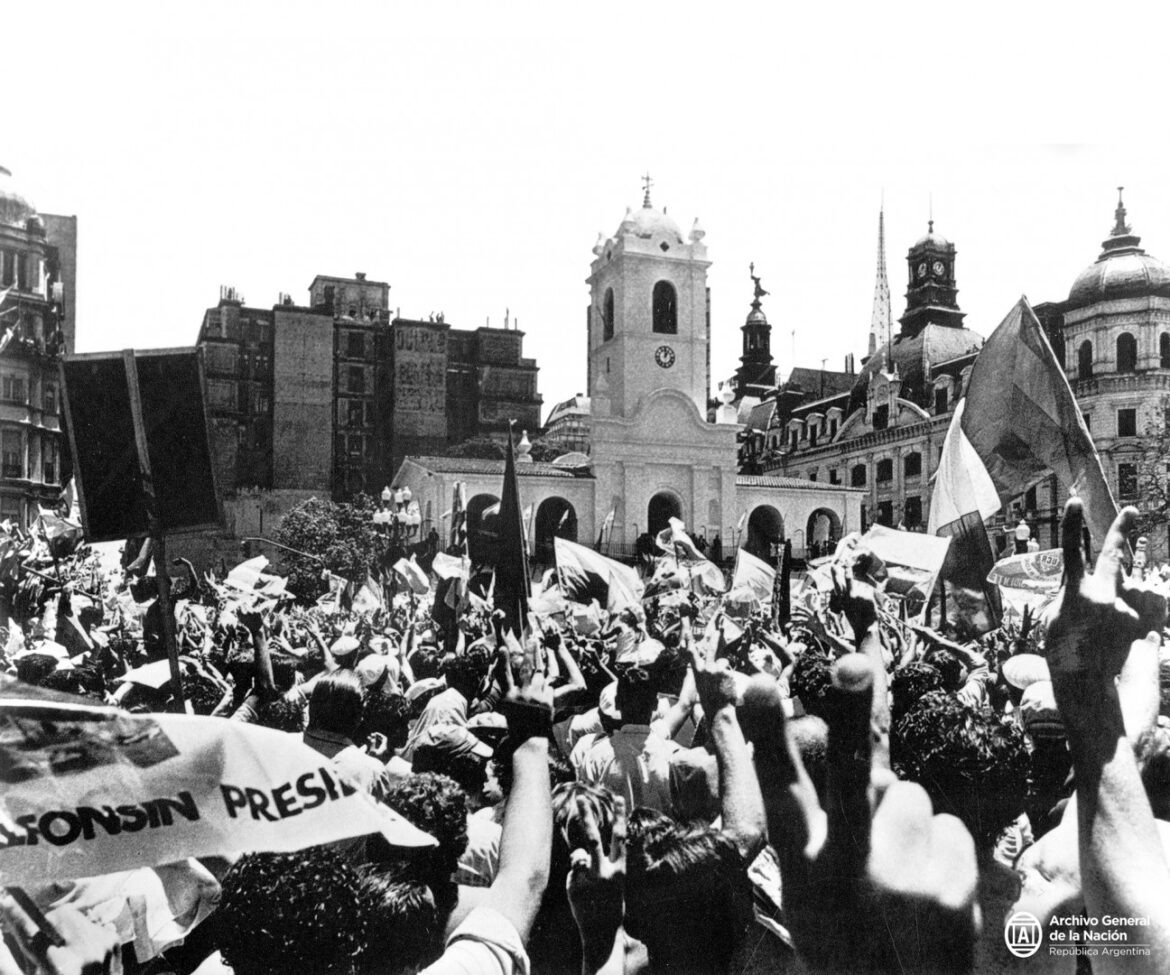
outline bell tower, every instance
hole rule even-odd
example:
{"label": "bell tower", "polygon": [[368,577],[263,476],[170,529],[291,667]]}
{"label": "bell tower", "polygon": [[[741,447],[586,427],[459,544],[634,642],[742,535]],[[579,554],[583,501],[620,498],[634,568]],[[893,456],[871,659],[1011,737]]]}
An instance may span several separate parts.
{"label": "bell tower", "polygon": [[685,241],[674,219],[651,204],[651,178],[645,176],[642,208],[628,210],[613,236],[599,235],[588,281],[590,288],[589,335],[589,390],[594,414],[629,417],[650,392],[667,387],[686,393],[702,416],[706,415],[709,386],[710,321],[705,232],[696,220]]}
{"label": "bell tower", "polygon": [[748,395],[749,387],[756,387],[756,392],[776,386],[776,370],[770,348],[771,327],[762,308],[761,299],[769,294],[761,285],[760,277],[755,275],[755,266],[753,262],[748,268],[754,287],[753,299],[749,313],[742,328],[742,353],[735,380],[737,396]]}
{"label": "bell tower", "polygon": [[928,233],[915,243],[907,255],[909,276],[906,311],[899,320],[902,335],[908,337],[916,336],[928,323],[961,329],[964,316],[957,303],[957,287],[955,275],[955,261],[956,249],[952,243],[934,232],[932,218],[928,223]]}

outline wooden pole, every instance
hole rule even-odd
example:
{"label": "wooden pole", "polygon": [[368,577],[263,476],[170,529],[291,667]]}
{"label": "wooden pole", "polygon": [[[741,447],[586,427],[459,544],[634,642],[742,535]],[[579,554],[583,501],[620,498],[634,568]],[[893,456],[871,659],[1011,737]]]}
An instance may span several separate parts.
{"label": "wooden pole", "polygon": [[134,354],[133,350],[123,350],[123,358],[127,379],[137,452],[147,513],[149,535],[153,539],[154,557],[159,608],[162,618],[164,646],[167,654],[174,691],[171,708],[180,713],[186,713],[187,709],[178,654],[175,625],[170,596],[170,582],[165,551],[165,536],[159,520],[157,499],[155,495]]}

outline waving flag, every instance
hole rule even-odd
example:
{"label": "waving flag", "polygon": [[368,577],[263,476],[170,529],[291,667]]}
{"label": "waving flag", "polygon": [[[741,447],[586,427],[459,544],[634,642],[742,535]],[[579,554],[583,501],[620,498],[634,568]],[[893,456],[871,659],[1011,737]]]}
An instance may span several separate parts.
{"label": "waving flag", "polygon": [[[932,495],[928,532],[954,538],[941,576],[970,595],[972,590],[994,597],[985,579],[993,564],[991,547],[982,522],[1051,471],[1084,501],[1086,520],[1099,545],[1116,515],[1116,507],[1087,427],[1063,371],[1027,301],[1022,297],[987,341],[974,363],[966,395],[957,407],[945,441]],[[980,626],[995,623],[991,616],[979,620]]]}
{"label": "waving flag", "polygon": [[737,552],[736,561],[731,584],[731,590],[747,589],[762,603],[771,603],[776,576],[776,569],[741,547]]}
{"label": "waving flag", "polygon": [[671,517],[668,527],[663,529],[656,537],[656,544],[664,551],[676,555],[680,558],[695,561],[706,561],[705,556],[698,550],[693,541],[685,530],[685,525],[680,519]]}
{"label": "waving flag", "polygon": [[554,546],[559,586],[564,598],[587,605],[594,599],[601,606],[613,611],[639,603],[643,592],[643,583],[634,569],[601,555],[589,548],[557,537]]}

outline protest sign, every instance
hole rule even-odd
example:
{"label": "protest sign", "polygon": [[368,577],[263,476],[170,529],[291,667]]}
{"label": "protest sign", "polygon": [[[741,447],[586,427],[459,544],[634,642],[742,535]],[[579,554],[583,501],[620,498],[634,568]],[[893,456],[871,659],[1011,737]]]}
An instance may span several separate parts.
{"label": "protest sign", "polygon": [[996,562],[988,576],[988,582],[997,585],[1006,609],[1020,616],[1027,607],[1035,614],[1045,608],[1055,597],[1061,586],[1063,575],[1063,553],[1059,548],[1042,551],[1013,555]]}
{"label": "protest sign", "polygon": [[289,734],[241,722],[182,715],[131,715],[109,708],[78,703],[64,696],[7,680],[0,687],[0,875],[7,884],[38,883],[169,863],[188,857],[220,856],[249,851],[287,851],[379,832],[397,846],[433,846],[432,839],[346,781],[330,762]]}
{"label": "protest sign", "polygon": [[916,615],[929,599],[946,558],[951,541],[950,536],[937,536],[914,532],[898,531],[875,525],[861,538],[860,544],[884,562],[888,575],[884,592],[888,595],[907,600],[913,608],[912,615]]}

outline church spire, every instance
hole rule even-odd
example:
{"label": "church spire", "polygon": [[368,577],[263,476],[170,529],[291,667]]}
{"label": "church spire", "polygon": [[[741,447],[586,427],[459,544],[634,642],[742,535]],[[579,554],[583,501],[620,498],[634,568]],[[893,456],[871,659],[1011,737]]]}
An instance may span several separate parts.
{"label": "church spire", "polygon": [[868,346],[868,357],[875,356],[879,341],[892,342],[892,317],[890,295],[886,264],[886,254],[884,238],[884,205],[879,211],[879,227],[877,263],[874,295]]}

